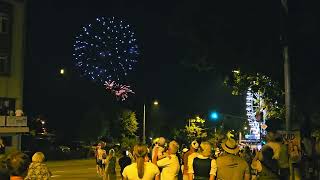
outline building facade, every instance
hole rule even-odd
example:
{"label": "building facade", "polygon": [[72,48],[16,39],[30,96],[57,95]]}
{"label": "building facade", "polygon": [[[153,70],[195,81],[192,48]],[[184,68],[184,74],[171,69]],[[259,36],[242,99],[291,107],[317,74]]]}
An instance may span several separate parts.
{"label": "building facade", "polygon": [[15,148],[20,149],[21,139],[21,134],[29,131],[26,117],[22,116],[14,116],[17,109],[23,110],[23,91],[24,69],[25,45],[26,19],[26,2],[23,0],[0,0],[0,135],[4,140],[8,148]]}

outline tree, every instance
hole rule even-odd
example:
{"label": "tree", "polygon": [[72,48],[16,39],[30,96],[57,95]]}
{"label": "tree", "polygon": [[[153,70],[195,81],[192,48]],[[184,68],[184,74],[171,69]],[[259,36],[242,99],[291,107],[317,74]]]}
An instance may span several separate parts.
{"label": "tree", "polygon": [[207,140],[215,147],[213,148],[219,147],[219,145],[223,140],[223,139],[227,138],[226,137],[225,133],[226,134],[221,128],[218,128],[215,130],[216,131],[210,134],[210,138]]}
{"label": "tree", "polygon": [[97,106],[93,106],[85,112],[84,113],[83,117],[79,120],[78,125],[79,126],[77,134],[80,136],[78,137],[88,140],[97,139],[98,137],[106,135],[107,132],[109,132],[110,126],[107,126],[109,122],[101,108]]}
{"label": "tree", "polygon": [[121,140],[121,148],[127,150],[132,150],[135,145],[139,143],[139,141],[137,137],[123,137]]}
{"label": "tree", "polygon": [[189,144],[189,141],[187,136],[186,135],[186,130],[183,128],[178,128],[180,129],[174,128],[171,132],[171,137],[175,140],[181,144]]}
{"label": "tree", "polygon": [[134,112],[130,110],[126,110],[122,111],[119,117],[120,127],[120,132],[122,137],[130,136],[129,137],[135,136],[135,134],[138,128],[138,124],[135,112]]}
{"label": "tree", "polygon": [[269,77],[263,74],[259,73],[242,73],[239,71],[234,71],[231,77],[227,78],[224,84],[232,88],[232,95],[241,95],[245,94],[249,90],[254,93],[258,93],[263,100],[262,104],[263,108],[267,109],[268,113],[268,118],[278,118],[283,119],[285,110],[284,105],[284,94],[283,90],[280,86],[279,83],[273,80]]}
{"label": "tree", "polygon": [[198,118],[190,119],[188,121],[189,124],[185,126],[185,131],[187,135],[187,136],[190,141],[194,139],[203,138],[207,137],[207,133],[204,127],[205,120],[201,118],[197,117]]}

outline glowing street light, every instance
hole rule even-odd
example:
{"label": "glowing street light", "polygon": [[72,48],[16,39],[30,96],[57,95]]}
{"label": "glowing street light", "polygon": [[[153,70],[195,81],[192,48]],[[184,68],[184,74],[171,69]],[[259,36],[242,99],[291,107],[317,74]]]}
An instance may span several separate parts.
{"label": "glowing street light", "polygon": [[60,73],[62,76],[65,72],[65,71],[62,67],[62,69],[60,69]]}
{"label": "glowing street light", "polygon": [[219,119],[219,115],[218,112],[214,111],[210,113],[210,119],[214,121],[215,121]]}
{"label": "glowing street light", "polygon": [[[143,108],[143,143],[146,143],[146,106],[144,103]],[[158,106],[159,104],[159,103],[156,99],[153,103],[154,106]]]}
{"label": "glowing street light", "polygon": [[157,106],[158,104],[159,106],[159,103],[156,99],[153,103],[153,105]]}
{"label": "glowing street light", "polygon": [[240,70],[234,70],[231,72],[238,74],[240,73]]}

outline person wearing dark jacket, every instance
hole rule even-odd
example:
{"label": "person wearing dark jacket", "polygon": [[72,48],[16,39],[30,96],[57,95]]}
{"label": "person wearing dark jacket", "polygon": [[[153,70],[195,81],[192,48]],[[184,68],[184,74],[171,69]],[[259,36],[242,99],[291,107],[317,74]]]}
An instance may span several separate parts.
{"label": "person wearing dark jacket", "polygon": [[123,171],[124,169],[124,168],[132,163],[131,158],[127,155],[127,151],[123,151],[122,154],[122,156],[118,161],[120,167],[120,171],[121,175]]}

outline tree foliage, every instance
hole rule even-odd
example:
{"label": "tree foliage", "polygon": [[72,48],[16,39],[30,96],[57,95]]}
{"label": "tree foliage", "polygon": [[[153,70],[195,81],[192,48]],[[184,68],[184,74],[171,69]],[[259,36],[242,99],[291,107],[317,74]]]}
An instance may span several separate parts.
{"label": "tree foliage", "polygon": [[239,71],[234,71],[233,75],[225,80],[226,85],[232,88],[232,95],[241,95],[246,94],[249,88],[253,93],[258,93],[262,98],[264,102],[264,106],[263,108],[267,109],[269,118],[284,118],[285,113],[284,102],[284,92],[279,83],[273,80],[269,77],[263,74],[259,73],[242,73]]}
{"label": "tree foliage", "polygon": [[124,149],[128,150],[132,150],[132,149],[134,146],[135,145],[139,143],[139,141],[137,137],[123,137],[121,140],[121,148]]}
{"label": "tree foliage", "polygon": [[135,134],[138,128],[138,124],[135,112],[134,112],[130,110],[126,110],[122,111],[119,117],[120,125],[120,132],[122,137],[126,137],[126,136],[130,137],[135,136]]}
{"label": "tree foliage", "polygon": [[105,136],[110,130],[109,121],[112,119],[108,119],[106,115],[101,108],[97,106],[93,106],[85,112],[82,118],[78,123],[79,128],[77,133],[79,137],[86,140],[90,140],[94,139],[94,140],[101,136]]}
{"label": "tree foliage", "polygon": [[219,145],[226,136],[225,134],[226,134],[222,129],[218,128],[213,133],[209,134],[210,138],[208,140],[215,148],[219,146]]}
{"label": "tree foliage", "polygon": [[183,128],[174,128],[171,132],[171,137],[178,142],[182,144],[188,144],[189,142],[189,140],[187,136],[186,135],[186,130]]}
{"label": "tree foliage", "polygon": [[205,120],[201,118],[197,117],[198,118],[190,119],[188,120],[189,124],[185,126],[185,131],[188,138],[190,140],[196,139],[203,138],[207,137],[207,133],[204,127]]}

